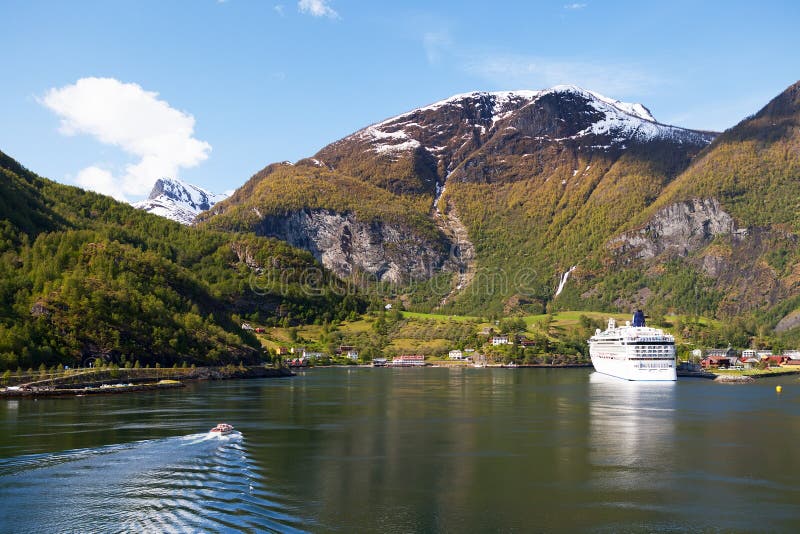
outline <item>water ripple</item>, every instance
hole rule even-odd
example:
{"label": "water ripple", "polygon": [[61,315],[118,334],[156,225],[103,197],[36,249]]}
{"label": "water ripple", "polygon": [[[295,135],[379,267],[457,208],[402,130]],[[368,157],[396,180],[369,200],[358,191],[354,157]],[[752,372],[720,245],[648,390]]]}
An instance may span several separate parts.
{"label": "water ripple", "polygon": [[128,532],[270,531],[281,532],[301,531],[301,522],[285,512],[269,490],[267,482],[258,478],[242,435],[236,432],[226,436],[217,436],[206,433],[44,454],[27,455],[0,460],[0,492],[3,496],[3,508],[0,512],[0,525],[14,525],[14,532],[60,532],[71,531]]}

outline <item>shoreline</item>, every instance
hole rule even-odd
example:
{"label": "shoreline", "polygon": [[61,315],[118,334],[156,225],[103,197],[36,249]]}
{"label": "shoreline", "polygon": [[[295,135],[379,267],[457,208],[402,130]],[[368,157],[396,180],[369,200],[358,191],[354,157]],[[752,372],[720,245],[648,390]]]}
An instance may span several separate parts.
{"label": "shoreline", "polygon": [[184,381],[218,380],[291,377],[296,375],[287,368],[270,368],[261,366],[247,367],[206,367],[191,369],[123,369],[86,371],[50,379],[36,381],[5,387],[0,392],[0,398],[74,397],[78,396],[129,393],[185,387]]}

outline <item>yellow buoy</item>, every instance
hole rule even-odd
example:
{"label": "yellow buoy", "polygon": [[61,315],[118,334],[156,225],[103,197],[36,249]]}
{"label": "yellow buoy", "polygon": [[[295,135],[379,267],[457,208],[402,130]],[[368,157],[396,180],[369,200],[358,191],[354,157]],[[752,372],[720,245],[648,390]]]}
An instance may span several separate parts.
{"label": "yellow buoy", "polygon": [[782,389],[782,387],[783,386],[779,385],[777,387],[776,385],[776,389],[775,387],[777,393],[781,393]]}

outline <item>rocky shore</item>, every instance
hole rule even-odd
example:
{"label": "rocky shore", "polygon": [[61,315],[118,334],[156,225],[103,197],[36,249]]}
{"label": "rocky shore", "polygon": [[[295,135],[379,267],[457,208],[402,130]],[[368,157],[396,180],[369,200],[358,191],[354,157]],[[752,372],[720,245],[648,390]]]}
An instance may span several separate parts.
{"label": "rocky shore", "polygon": [[261,366],[226,366],[224,367],[206,367],[186,369],[116,369],[84,370],[52,378],[21,383],[0,389],[0,398],[80,396],[84,395],[111,394],[146,391],[184,387],[184,381],[193,380],[212,380],[287,377],[295,375],[287,368],[276,368]]}

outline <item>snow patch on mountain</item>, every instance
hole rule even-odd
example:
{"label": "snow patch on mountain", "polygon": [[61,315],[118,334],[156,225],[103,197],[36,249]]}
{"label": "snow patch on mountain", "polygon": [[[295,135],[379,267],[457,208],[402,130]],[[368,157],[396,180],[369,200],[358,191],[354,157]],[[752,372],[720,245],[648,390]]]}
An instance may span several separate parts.
{"label": "snow patch on mountain", "polygon": [[227,198],[229,194],[216,194],[178,179],[170,178],[161,178],[156,181],[148,199],[131,204],[136,208],[188,225],[192,224],[199,213],[208,210],[215,204]]}
{"label": "snow patch on mountain", "polygon": [[[576,95],[585,101],[588,108],[594,112],[592,124],[574,135],[560,138],[546,136],[542,138],[555,142],[592,136],[610,137],[610,144],[597,144],[602,147],[621,146],[631,140],[642,142],[660,139],[697,144],[708,144],[715,138],[715,133],[695,131],[659,123],[644,105],[619,101],[573,85],[560,85],[549,89],[536,91],[528,90],[462,93],[420,108],[390,118],[359,131],[344,140],[356,139],[367,144],[370,150],[376,153],[393,155],[423,147],[432,153],[441,152],[441,146],[424,146],[423,139],[443,130],[443,124],[425,124],[425,114],[450,106],[463,110],[470,108],[477,110],[478,116],[474,121],[462,119],[482,137],[498,129],[498,123],[510,118],[524,108],[536,102],[547,95]],[[515,127],[506,125],[504,129],[511,129]],[[466,134],[467,141],[472,134]]]}

